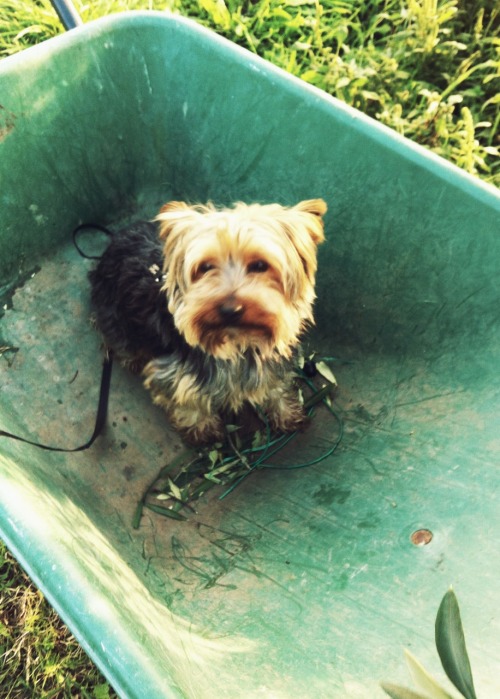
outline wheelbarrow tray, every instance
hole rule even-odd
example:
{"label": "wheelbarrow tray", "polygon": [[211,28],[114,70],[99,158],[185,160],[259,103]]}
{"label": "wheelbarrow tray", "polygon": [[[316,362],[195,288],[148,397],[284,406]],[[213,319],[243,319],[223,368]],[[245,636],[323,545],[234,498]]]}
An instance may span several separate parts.
{"label": "wheelbarrow tray", "polygon": [[[70,239],[75,225],[89,220],[116,226],[135,217],[153,218],[161,204],[171,199],[229,204],[235,200],[290,203],[317,196],[327,200],[326,243],[320,247],[315,329],[305,339],[305,352],[328,358],[339,384],[333,405],[345,428],[341,444],[332,456],[305,469],[257,471],[224,499],[214,487],[180,523],[148,511],[137,530],[131,526],[136,504],[157,472],[183,447],[136,377],[116,366],[112,382],[107,430],[88,451],[62,455],[0,437],[0,529],[5,541],[122,697],[350,697],[381,698],[380,679],[410,685],[401,651],[408,646],[437,677],[443,678],[434,646],[433,622],[442,595],[453,584],[460,602],[478,696],[499,696],[499,430],[500,200],[497,191],[328,96],[187,20],[156,13],[133,13],[102,19],[0,62],[0,285],[3,295],[0,427],[45,443],[71,447],[88,439],[97,400],[102,350],[98,333],[91,327],[87,273],[92,263],[79,257]],[[338,436],[339,422],[319,408],[308,430],[282,454],[280,463],[291,466],[318,457]]]}

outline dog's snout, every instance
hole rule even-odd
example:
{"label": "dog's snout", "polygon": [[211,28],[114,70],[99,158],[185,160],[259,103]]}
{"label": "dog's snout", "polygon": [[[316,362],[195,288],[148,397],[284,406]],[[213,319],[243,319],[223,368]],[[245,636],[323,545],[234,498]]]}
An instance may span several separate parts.
{"label": "dog's snout", "polygon": [[235,299],[227,299],[219,304],[218,309],[219,314],[221,318],[224,322],[235,322],[240,319],[244,312],[244,308],[243,304]]}

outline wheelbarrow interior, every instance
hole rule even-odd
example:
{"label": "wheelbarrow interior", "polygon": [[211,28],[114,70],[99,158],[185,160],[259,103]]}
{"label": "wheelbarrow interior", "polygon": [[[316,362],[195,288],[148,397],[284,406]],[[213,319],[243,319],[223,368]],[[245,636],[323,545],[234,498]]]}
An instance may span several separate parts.
{"label": "wheelbarrow interior", "polygon": [[[332,412],[318,407],[308,427],[275,460],[288,468],[316,460],[344,433],[333,455],[305,468],[257,470],[222,500],[222,488],[212,488],[180,522],[147,511],[137,531],[131,527],[134,512],[148,482],[185,447],[134,375],[115,365],[106,431],[89,450],[72,454],[56,453],[0,437],[0,529],[3,538],[123,697],[383,697],[380,680],[409,684],[402,653],[407,646],[437,675],[441,673],[434,647],[433,624],[440,598],[452,584],[460,600],[478,695],[491,698],[500,687],[494,657],[498,655],[499,487],[499,198],[497,192],[357,112],[186,20],[155,13],[126,13],[93,23],[0,62],[0,288],[4,302],[0,328],[1,428],[49,444],[72,447],[84,442],[92,430],[102,358],[101,338],[90,322],[88,272],[93,263],[77,254],[70,233],[81,222],[97,222],[115,229],[136,218],[152,219],[162,204],[172,199],[226,205],[235,201],[292,203],[319,196],[327,201],[326,242],[320,247],[315,326],[304,338],[304,354],[326,359],[338,381]],[[97,233],[85,235],[85,243],[98,253],[104,242]]]}

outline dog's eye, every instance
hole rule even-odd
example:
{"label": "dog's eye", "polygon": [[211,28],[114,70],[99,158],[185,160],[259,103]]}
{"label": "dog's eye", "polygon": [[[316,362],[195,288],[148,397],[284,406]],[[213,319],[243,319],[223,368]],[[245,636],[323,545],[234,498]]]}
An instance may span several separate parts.
{"label": "dog's eye", "polygon": [[215,264],[208,261],[204,261],[197,265],[194,269],[192,273],[191,280],[193,283],[201,279],[203,276],[216,268]]}
{"label": "dog's eye", "polygon": [[255,260],[248,265],[247,270],[248,273],[261,273],[265,272],[269,269],[269,265],[266,261],[262,260]]}
{"label": "dog's eye", "polygon": [[200,264],[198,268],[198,275],[202,275],[214,269],[215,267],[216,266],[211,263],[206,261]]}

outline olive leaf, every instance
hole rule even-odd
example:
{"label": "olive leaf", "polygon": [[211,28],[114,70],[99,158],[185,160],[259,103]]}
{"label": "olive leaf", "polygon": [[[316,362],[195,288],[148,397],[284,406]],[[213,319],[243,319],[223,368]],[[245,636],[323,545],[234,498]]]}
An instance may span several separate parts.
{"label": "olive leaf", "polygon": [[397,685],[386,683],[381,683],[382,689],[393,699],[430,699],[424,695],[415,692],[406,688]]}
{"label": "olive leaf", "polygon": [[429,699],[453,699],[437,682],[427,671],[409,650],[405,650],[405,655],[408,667],[410,671],[413,680],[418,687],[427,694]]}
{"label": "olive leaf", "polygon": [[182,493],[179,487],[172,481],[170,477],[168,479],[168,484],[170,491],[170,492],[174,499],[176,499],[181,501],[183,500]]}
{"label": "olive leaf", "polygon": [[451,587],[443,598],[438,611],[435,624],[435,635],[436,645],[443,668],[450,680],[466,699],[477,699],[474,687],[470,664],[466,648],[465,640],[457,598]]}
{"label": "olive leaf", "polygon": [[221,456],[219,451],[214,449],[214,450],[209,451],[207,455],[209,460],[210,466],[210,468],[214,468],[218,461],[220,460]]}
{"label": "olive leaf", "polygon": [[[451,587],[443,597],[437,614],[435,624],[435,637],[436,645],[442,665],[448,677],[464,699],[477,699],[474,687],[471,669],[466,647],[464,635],[457,598]],[[385,683],[381,684],[382,689],[393,699],[453,699],[453,696],[447,693],[408,650],[404,650],[408,666],[413,679],[420,689],[425,692],[425,696],[399,686]]]}
{"label": "olive leaf", "polygon": [[174,510],[160,506],[148,503],[145,503],[144,506],[145,507],[153,512],[175,520],[184,521],[187,519],[184,515]]}
{"label": "olive leaf", "polygon": [[316,370],[328,381],[334,386],[337,386],[337,382],[336,378],[333,373],[329,367],[323,360],[316,362]]}

